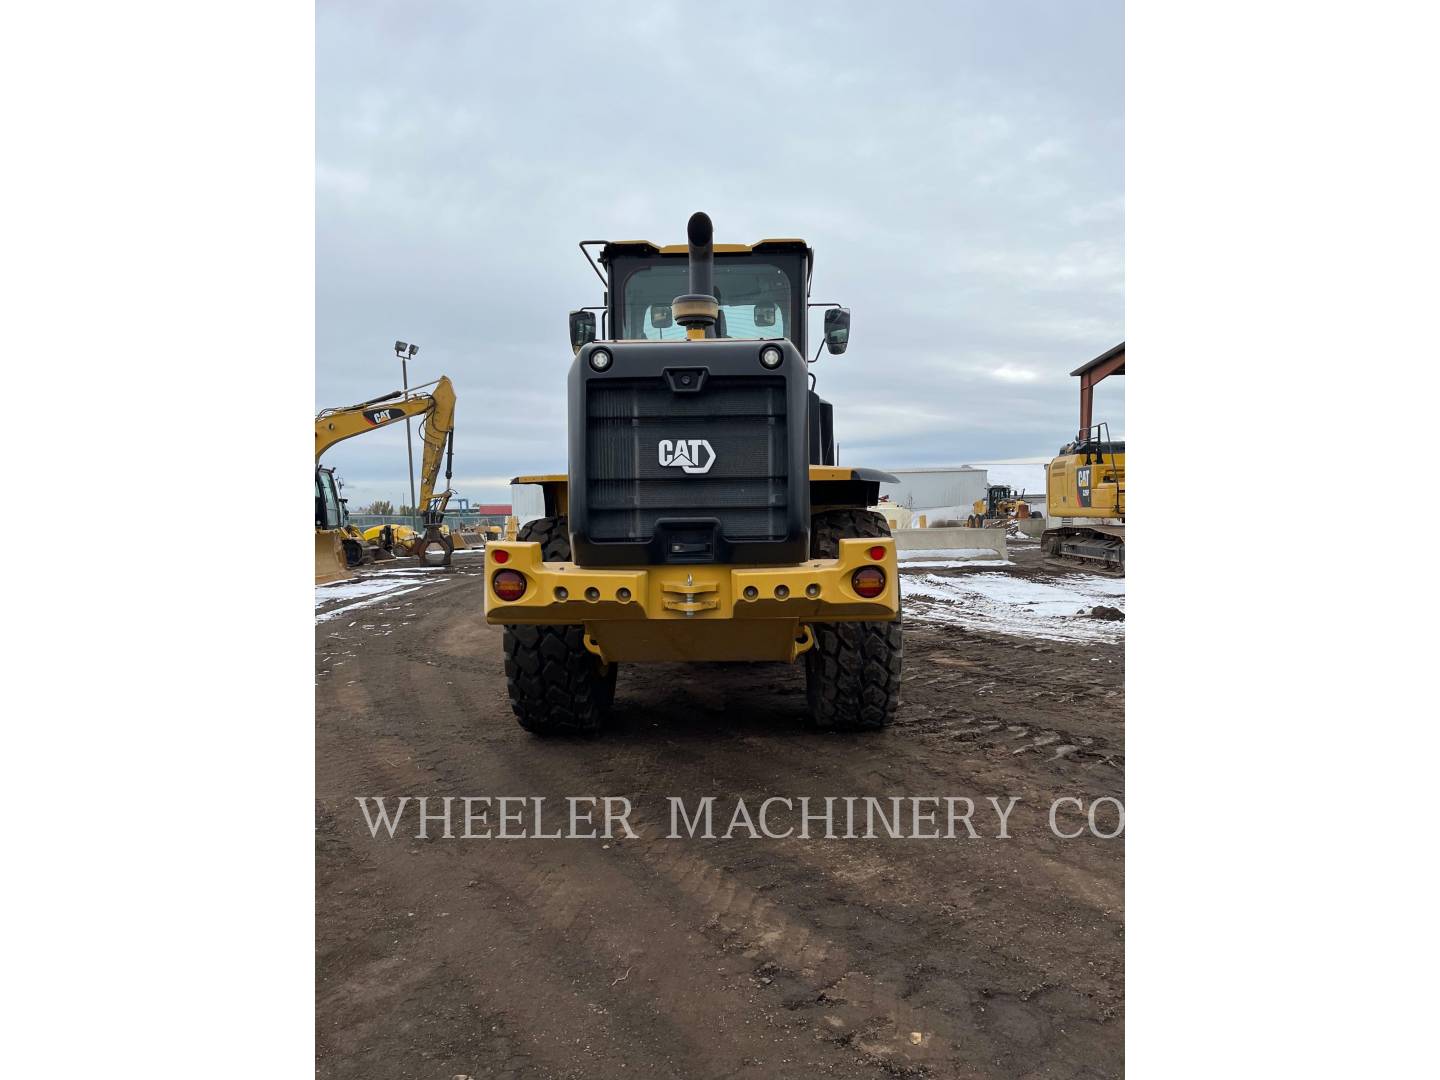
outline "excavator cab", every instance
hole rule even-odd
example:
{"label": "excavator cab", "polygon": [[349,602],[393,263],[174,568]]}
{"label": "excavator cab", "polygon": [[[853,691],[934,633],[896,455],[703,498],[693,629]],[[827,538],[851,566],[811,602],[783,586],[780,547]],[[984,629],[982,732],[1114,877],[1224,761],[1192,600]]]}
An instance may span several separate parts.
{"label": "excavator cab", "polygon": [[315,473],[315,584],[323,584],[344,579],[350,575],[345,545],[346,514],[333,469],[317,467]]}
{"label": "excavator cab", "polygon": [[346,516],[333,469],[327,468],[317,468],[315,502],[316,528],[322,530],[335,530],[342,529],[346,523]]}

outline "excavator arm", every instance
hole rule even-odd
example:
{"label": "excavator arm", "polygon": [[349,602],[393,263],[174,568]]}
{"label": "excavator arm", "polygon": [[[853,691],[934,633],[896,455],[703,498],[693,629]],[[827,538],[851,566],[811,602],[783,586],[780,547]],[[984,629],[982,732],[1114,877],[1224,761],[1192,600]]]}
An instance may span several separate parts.
{"label": "excavator arm", "polygon": [[442,459],[453,436],[454,422],[455,394],[449,378],[442,376],[436,383],[430,397],[431,406],[421,427],[420,436],[424,445],[418,511],[427,511],[430,507]]}
{"label": "excavator arm", "polygon": [[[336,443],[408,418],[426,417],[421,433],[426,447],[422,472],[432,489],[446,439],[453,428],[455,393],[449,378],[442,376],[433,383],[412,389],[408,397],[400,390],[351,406],[324,410],[315,418],[316,462]],[[428,387],[433,387],[429,393],[415,393]],[[438,447],[432,457],[431,448],[438,440]]]}

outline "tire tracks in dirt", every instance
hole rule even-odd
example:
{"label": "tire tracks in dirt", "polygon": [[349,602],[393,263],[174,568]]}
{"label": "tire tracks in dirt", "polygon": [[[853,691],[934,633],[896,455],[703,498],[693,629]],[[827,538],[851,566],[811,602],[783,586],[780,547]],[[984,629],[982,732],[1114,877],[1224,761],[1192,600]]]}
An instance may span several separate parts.
{"label": "tire tracks in dirt", "polygon": [[[910,692],[921,709],[956,686],[924,683],[934,645],[907,635],[907,700],[895,729],[872,739],[811,735],[800,729],[801,683],[791,668],[735,673],[692,668],[687,686],[674,671],[627,669],[620,674],[618,731],[598,742],[540,741],[523,734],[508,716],[497,632],[483,623],[479,588],[464,580],[426,591],[405,634],[351,645],[366,658],[354,685],[324,684],[317,765],[322,817],[333,813],[357,875],[427,882],[440,897],[459,889],[488,896],[487,917],[504,916],[496,950],[527,965],[535,988],[508,1000],[464,977],[479,1004],[522,1047],[563,1020],[592,1042],[629,1044],[627,1075],[661,1075],[678,1052],[695,1067],[693,1075],[1018,1075],[1036,1069],[1062,1076],[1078,1061],[1119,1063],[1119,931],[1106,923],[1120,894],[1118,848],[1073,852],[1056,844],[1010,845],[992,857],[926,855],[923,845],[980,841],[738,842],[733,846],[657,839],[666,824],[649,812],[668,794],[761,798],[768,794],[984,794],[1003,782],[1043,795],[1081,775],[1081,761],[1015,761],[1007,748],[954,742],[953,723],[911,723]],[[397,854],[403,841],[372,841],[357,818],[353,794],[626,794],[635,799],[642,841],[431,842],[417,855]],[[569,986],[598,999],[605,1021],[534,1007]],[[392,981],[406,1001],[415,988],[379,960],[352,978]],[[475,960],[486,954],[479,940],[463,940],[459,957]],[[416,966],[426,980],[451,976],[449,968]],[[546,1070],[564,1070],[577,1058],[545,1058]],[[1004,870],[1024,880],[1004,895]],[[339,1005],[321,994],[322,1014]]]}

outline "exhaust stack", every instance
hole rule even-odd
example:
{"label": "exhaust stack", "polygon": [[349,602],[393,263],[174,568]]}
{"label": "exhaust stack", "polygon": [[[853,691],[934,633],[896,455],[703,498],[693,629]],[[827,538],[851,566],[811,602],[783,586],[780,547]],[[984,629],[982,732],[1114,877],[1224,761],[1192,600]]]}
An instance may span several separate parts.
{"label": "exhaust stack", "polygon": [[712,335],[719,315],[719,304],[714,295],[713,286],[713,225],[707,214],[699,211],[691,216],[687,225],[688,269],[688,294],[676,297],[672,303],[673,319],[686,328],[688,339],[701,339]]}

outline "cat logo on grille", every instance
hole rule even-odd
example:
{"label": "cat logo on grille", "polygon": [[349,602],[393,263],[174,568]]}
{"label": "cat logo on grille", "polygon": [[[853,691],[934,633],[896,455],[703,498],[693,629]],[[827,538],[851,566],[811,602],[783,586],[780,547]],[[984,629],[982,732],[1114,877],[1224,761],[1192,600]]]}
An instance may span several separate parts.
{"label": "cat logo on grille", "polygon": [[658,458],[660,466],[679,467],[687,474],[704,474],[710,470],[716,459],[716,455],[708,441],[703,439],[671,440],[665,439],[658,442]]}

